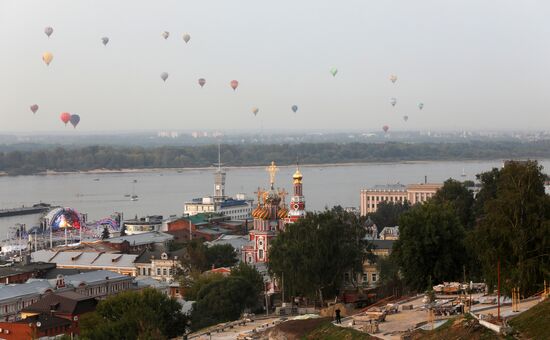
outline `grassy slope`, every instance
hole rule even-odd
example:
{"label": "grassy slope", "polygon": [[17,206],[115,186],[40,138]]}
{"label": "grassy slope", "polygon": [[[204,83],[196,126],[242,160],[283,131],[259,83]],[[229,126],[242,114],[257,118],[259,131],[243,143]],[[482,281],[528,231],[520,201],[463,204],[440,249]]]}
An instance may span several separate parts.
{"label": "grassy slope", "polygon": [[513,318],[509,323],[516,331],[519,331],[522,339],[535,339],[539,340],[550,339],[550,300],[547,300],[539,304]]}
{"label": "grassy slope", "polygon": [[413,335],[413,339],[417,340],[436,340],[445,339],[468,340],[497,340],[504,339],[491,331],[480,325],[470,317],[471,318],[458,317],[449,321],[435,330],[431,331],[416,331]]}

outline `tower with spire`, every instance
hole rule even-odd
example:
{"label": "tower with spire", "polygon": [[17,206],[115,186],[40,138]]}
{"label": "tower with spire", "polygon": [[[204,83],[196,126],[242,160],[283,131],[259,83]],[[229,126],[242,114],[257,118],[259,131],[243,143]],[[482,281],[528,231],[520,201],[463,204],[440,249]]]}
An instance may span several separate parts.
{"label": "tower with spire", "polygon": [[298,166],[297,167],[295,172],[293,175],[293,195],[290,200],[288,216],[285,220],[285,223],[293,223],[300,219],[305,217],[306,214],[305,209],[305,199],[303,195],[303,189],[302,182],[303,176]]}
{"label": "tower with spire", "polygon": [[214,201],[217,205],[226,200],[225,191],[225,186],[226,172],[222,168],[221,157],[220,144],[218,144],[218,162],[214,164],[217,168],[214,174],[215,179],[214,188]]}

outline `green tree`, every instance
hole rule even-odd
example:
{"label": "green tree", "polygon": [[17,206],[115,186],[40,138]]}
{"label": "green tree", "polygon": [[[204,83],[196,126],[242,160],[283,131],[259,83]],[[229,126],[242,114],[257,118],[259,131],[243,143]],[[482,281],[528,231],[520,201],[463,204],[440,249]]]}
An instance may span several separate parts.
{"label": "green tree", "polygon": [[449,203],[455,210],[461,224],[464,228],[469,229],[473,226],[474,218],[473,212],[474,200],[473,194],[465,185],[465,184],[453,179],[449,179],[444,182],[443,187],[439,189],[433,197],[432,200],[439,204]]}
{"label": "green tree", "polygon": [[102,232],[101,239],[104,240],[109,238],[110,237],[110,233],[107,226],[105,226]]}
{"label": "green tree", "polygon": [[278,235],[271,244],[268,266],[271,275],[282,279],[284,276],[284,288],[289,296],[318,296],[322,302],[324,297],[333,296],[340,287],[345,273],[361,270],[362,264],[367,254],[368,245],[364,239],[365,231],[356,215],[346,212],[340,206],[318,213],[310,213],[303,219],[295,223],[286,226],[286,230]]}
{"label": "green tree", "polygon": [[251,298],[256,300],[256,304],[251,305],[251,307],[258,307],[259,303],[259,297],[263,294],[265,289],[263,276],[258,271],[256,268],[243,262],[242,261],[239,265],[232,268],[230,276],[233,277],[240,277],[249,283],[252,288],[250,292]]}
{"label": "green tree", "polygon": [[219,280],[215,280],[206,285],[199,290],[196,302],[193,304],[193,308],[191,316],[192,322],[191,326],[194,331],[214,324],[238,319],[246,307],[247,308],[252,307],[257,301],[250,295],[250,291],[254,288],[246,280],[238,276],[230,276]]}
{"label": "green tree", "polygon": [[238,261],[236,256],[237,256],[235,249],[229,244],[222,245],[216,245],[209,247],[205,248],[205,253],[206,259],[208,266],[217,268],[222,267],[230,267],[234,265]]}
{"label": "green tree", "polygon": [[380,292],[383,296],[387,296],[392,295],[397,292],[402,293],[404,289],[404,284],[399,271],[399,266],[396,257],[391,255],[386,257],[378,256],[376,262],[377,269],[380,274],[379,282],[377,282]]}
{"label": "green tree", "polygon": [[545,194],[544,185],[545,176],[542,172],[542,168],[534,161],[522,162],[506,162],[505,168],[496,170],[481,175],[484,195],[481,199],[483,204],[478,224],[473,234],[478,255],[481,261],[484,276],[489,284],[495,284],[497,263],[500,259],[502,288],[509,291],[513,287],[519,287],[524,295],[529,295],[541,289],[543,280],[549,278],[550,274],[550,197]]}
{"label": "green tree", "polygon": [[440,204],[433,202],[427,203],[415,206],[400,217],[400,238],[395,242],[392,253],[400,267],[405,282],[412,290],[424,291],[428,277],[435,282],[457,280],[461,278],[465,261],[464,230],[457,217],[454,207],[448,203]]}
{"label": "green tree", "polygon": [[192,272],[190,275],[186,276],[181,286],[188,287],[184,291],[184,295],[186,300],[194,301],[198,300],[199,296],[199,292],[206,286],[213,282],[223,280],[224,276],[219,273],[204,273]]}
{"label": "green tree", "polygon": [[143,339],[168,339],[180,336],[186,331],[187,319],[181,311],[181,306],[175,299],[170,298],[154,289],[148,288],[140,292],[128,291],[101,301],[94,312],[82,316],[80,321],[81,337],[85,339],[101,340],[118,339],[126,340]]}
{"label": "green tree", "polygon": [[385,227],[393,227],[398,225],[399,218],[402,214],[410,209],[409,203],[405,201],[404,203],[398,202],[385,202],[383,201],[378,204],[376,212],[371,213],[368,215],[378,228],[378,231],[380,231]]}

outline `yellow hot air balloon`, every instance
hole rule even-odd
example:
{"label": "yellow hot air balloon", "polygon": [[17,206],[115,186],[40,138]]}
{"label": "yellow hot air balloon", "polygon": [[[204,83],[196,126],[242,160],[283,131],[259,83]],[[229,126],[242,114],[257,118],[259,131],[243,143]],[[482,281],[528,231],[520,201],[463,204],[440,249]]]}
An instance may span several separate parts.
{"label": "yellow hot air balloon", "polygon": [[49,65],[53,59],[53,54],[50,52],[44,52],[42,56],[43,61],[47,64],[45,65]]}

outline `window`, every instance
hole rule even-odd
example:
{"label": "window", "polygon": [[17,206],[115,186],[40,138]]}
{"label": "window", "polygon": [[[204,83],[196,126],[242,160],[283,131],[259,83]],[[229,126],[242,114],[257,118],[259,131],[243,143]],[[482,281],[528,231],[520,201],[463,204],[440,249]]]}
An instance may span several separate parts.
{"label": "window", "polygon": [[261,248],[259,251],[259,255],[258,255],[261,260],[263,257],[263,251]]}
{"label": "window", "polygon": [[375,273],[373,273],[371,274],[372,282],[376,282],[377,280],[377,274]]}
{"label": "window", "polygon": [[163,274],[161,275],[166,276],[167,275],[167,271],[166,268],[163,268],[162,271]]}
{"label": "window", "polygon": [[349,273],[345,273],[344,276],[344,282],[348,283],[350,280]]}
{"label": "window", "polygon": [[157,268],[156,274],[159,275],[160,275],[161,271],[160,272],[160,268]]}
{"label": "window", "polygon": [[364,273],[362,277],[362,281],[363,283],[367,283],[368,281],[368,274]]}

